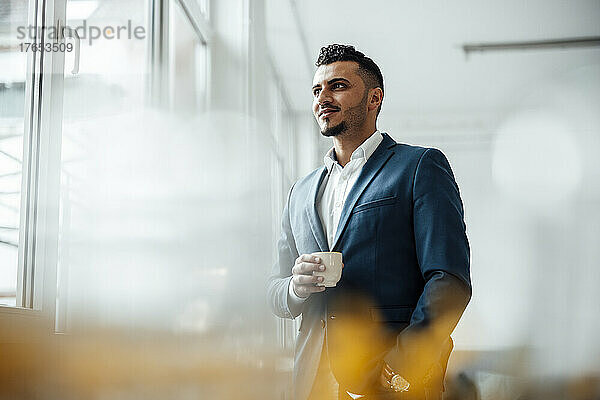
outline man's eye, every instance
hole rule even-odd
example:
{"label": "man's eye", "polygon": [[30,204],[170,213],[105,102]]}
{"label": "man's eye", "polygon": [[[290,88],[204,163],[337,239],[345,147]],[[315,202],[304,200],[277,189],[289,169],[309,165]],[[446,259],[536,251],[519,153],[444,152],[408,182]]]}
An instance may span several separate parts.
{"label": "man's eye", "polygon": [[313,90],[313,96],[317,96],[320,92],[320,89],[317,89]]}
{"label": "man's eye", "polygon": [[335,83],[333,86],[333,88],[343,88],[346,86],[342,83]]}

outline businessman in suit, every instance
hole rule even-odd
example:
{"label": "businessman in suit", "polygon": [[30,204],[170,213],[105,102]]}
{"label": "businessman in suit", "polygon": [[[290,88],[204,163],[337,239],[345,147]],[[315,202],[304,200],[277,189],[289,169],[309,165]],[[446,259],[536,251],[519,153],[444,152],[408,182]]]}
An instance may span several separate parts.
{"label": "businessman in suit", "polygon": [[[268,284],[268,298],[275,315],[284,318],[302,317],[296,344],[294,372],[295,400],[318,399],[440,399],[447,362],[453,346],[450,336],[471,297],[469,254],[462,201],[449,163],[440,150],[396,143],[390,136],[377,130],[376,123],[384,95],[383,77],[376,63],[351,46],[334,44],[321,49],[313,82],[313,112],[322,134],[333,139],[333,146],[324,158],[324,164],[294,184],[289,193],[283,213],[277,260]],[[344,265],[341,278],[336,287],[326,288],[316,285],[322,280],[312,272],[325,269],[321,259],[311,253],[322,251],[342,252]]]}

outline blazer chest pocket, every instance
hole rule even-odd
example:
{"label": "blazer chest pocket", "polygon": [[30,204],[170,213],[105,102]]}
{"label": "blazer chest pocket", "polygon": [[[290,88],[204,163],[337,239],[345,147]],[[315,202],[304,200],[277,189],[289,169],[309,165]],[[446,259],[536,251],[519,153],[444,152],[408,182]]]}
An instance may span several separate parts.
{"label": "blazer chest pocket", "polygon": [[387,205],[393,204],[397,202],[397,197],[393,196],[389,196],[391,197],[386,197],[379,199],[374,200],[359,204],[354,207],[353,213],[358,213],[370,209]]}
{"label": "blazer chest pocket", "polygon": [[413,312],[415,308],[408,306],[388,306],[384,307],[371,307],[370,309],[371,317],[374,322],[388,322],[409,323]]}

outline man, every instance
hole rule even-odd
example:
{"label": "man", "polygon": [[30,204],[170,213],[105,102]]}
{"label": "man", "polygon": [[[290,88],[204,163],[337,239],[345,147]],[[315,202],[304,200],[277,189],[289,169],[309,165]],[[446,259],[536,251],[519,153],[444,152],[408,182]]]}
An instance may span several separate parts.
{"label": "man", "polygon": [[[282,229],[278,247],[278,259],[268,283],[268,297],[274,313],[283,318],[303,317],[297,339],[294,372],[295,400],[335,398],[336,390],[340,399],[403,399],[440,398],[447,361],[453,346],[450,336],[471,296],[468,243],[465,231],[462,201],[448,161],[439,150],[396,143],[390,136],[377,130],[376,123],[384,95],[383,78],[377,64],[353,47],[334,44],[321,49],[313,82],[313,112],[322,134],[333,138],[333,147],[325,156],[325,164],[294,184],[288,196],[282,219]],[[332,288],[317,286],[321,279],[312,273],[324,269],[321,259],[310,254],[323,251],[342,252],[344,265],[340,281]]]}

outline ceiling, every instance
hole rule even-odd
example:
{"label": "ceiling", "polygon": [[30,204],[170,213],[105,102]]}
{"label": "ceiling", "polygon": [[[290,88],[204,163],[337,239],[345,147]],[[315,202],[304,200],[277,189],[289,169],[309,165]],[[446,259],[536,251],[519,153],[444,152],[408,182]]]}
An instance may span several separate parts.
{"label": "ceiling", "polygon": [[524,41],[600,35],[600,1],[515,0],[495,1],[430,1],[352,0],[324,2],[320,0],[267,0],[267,34],[270,51],[295,111],[310,113],[310,91],[315,59],[321,46],[331,43],[351,44],[375,60],[382,70],[385,82],[385,99],[380,122],[385,121],[388,125],[477,124],[477,120],[488,120],[510,111],[532,88],[549,81],[553,81],[581,67],[600,64],[600,48],[526,50],[477,53],[466,56],[460,46],[466,43]]}

